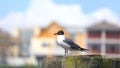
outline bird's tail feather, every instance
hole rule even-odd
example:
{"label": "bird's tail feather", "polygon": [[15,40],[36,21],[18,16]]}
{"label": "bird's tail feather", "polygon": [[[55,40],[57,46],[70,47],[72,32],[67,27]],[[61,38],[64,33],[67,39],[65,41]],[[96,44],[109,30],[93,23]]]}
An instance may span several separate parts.
{"label": "bird's tail feather", "polygon": [[88,49],[83,48],[79,50],[81,51],[85,51],[86,52],[90,50]]}

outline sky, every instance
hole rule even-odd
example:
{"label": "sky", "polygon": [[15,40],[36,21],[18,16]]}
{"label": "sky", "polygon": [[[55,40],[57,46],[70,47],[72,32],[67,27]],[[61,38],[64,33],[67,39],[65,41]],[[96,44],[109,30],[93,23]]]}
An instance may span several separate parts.
{"label": "sky", "polygon": [[120,24],[120,7],[119,9],[120,4],[120,0],[0,0],[0,26],[1,28],[10,32],[11,30],[12,32],[15,27],[23,27],[21,28],[28,27],[32,27],[37,26],[44,27],[48,25],[53,21],[57,21],[60,25],[67,26],[78,26],[83,28],[90,25],[100,21],[104,20],[108,21],[113,22],[116,24]]}

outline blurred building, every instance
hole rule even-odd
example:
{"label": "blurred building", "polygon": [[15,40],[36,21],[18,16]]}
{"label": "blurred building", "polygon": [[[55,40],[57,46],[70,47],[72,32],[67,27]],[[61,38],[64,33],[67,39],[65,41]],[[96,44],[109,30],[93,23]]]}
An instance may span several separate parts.
{"label": "blurred building", "polygon": [[95,24],[87,28],[86,32],[86,36],[87,46],[90,50],[90,54],[99,54],[104,56],[105,57],[120,57],[120,27],[116,25],[109,23],[105,21],[102,21],[102,22]]}
{"label": "blurred building", "polygon": [[64,30],[65,31],[65,35],[68,37],[70,37],[69,33],[66,32],[63,27],[60,26],[56,23],[58,22],[53,21],[55,22],[53,22],[47,27],[42,29],[42,28],[37,27],[34,31],[34,35],[31,41],[31,48],[30,46],[31,55],[36,57],[37,56],[45,56],[49,57],[54,55],[55,56],[60,56],[64,55],[64,49],[57,45],[56,40],[56,36],[53,34],[60,30]]}
{"label": "blurred building", "polygon": [[19,41],[20,46],[19,47],[20,51],[19,49],[20,56],[24,57],[28,57],[29,55],[30,42],[33,35],[33,28],[29,28],[25,27],[27,28],[15,28],[13,36],[17,37],[16,38],[16,41]]}
{"label": "blurred building", "polygon": [[13,41],[12,42],[13,38],[8,32],[1,30],[0,31],[0,64],[7,64],[7,58],[10,57],[15,57],[16,56],[17,58],[18,54],[17,50],[14,49],[20,49],[18,48],[17,48],[15,44],[17,42]]}
{"label": "blurred building", "polygon": [[11,41],[11,46],[9,48],[9,57],[14,58],[19,57],[20,53],[20,43],[19,39],[12,36]]}

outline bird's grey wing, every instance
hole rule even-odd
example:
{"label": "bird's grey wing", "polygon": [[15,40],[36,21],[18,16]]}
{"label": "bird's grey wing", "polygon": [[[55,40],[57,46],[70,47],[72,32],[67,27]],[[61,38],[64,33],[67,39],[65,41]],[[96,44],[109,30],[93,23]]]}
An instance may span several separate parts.
{"label": "bird's grey wing", "polygon": [[57,41],[57,45],[58,45],[63,48],[66,49],[66,48],[69,49],[71,47],[69,45],[62,43],[58,43]]}
{"label": "bird's grey wing", "polygon": [[82,49],[80,46],[75,43],[70,39],[68,38],[64,38],[66,39],[62,41],[66,43],[71,47],[71,48],[76,50],[77,48],[77,50]]}

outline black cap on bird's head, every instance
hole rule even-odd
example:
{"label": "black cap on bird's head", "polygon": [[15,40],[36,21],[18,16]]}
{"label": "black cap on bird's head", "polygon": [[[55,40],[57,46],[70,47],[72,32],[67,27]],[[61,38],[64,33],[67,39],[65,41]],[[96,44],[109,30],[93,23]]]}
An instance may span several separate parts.
{"label": "black cap on bird's head", "polygon": [[63,30],[59,30],[58,32],[53,35],[64,35],[64,31]]}

